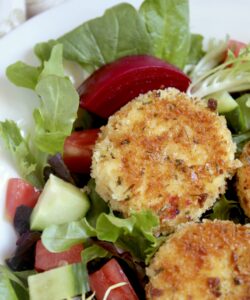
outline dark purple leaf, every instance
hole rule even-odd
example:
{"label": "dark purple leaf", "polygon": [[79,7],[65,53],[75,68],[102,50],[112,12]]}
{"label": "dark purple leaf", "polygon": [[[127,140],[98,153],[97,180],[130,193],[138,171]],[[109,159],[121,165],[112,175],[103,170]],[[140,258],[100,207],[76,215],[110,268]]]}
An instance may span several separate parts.
{"label": "dark purple leaf", "polygon": [[[57,154],[53,156],[49,156],[48,161],[49,164],[51,168],[50,167],[50,172],[52,173],[63,180],[71,183],[74,184],[74,181],[72,177],[70,172],[67,167],[64,163],[63,159],[61,155],[62,154],[57,153]],[[45,173],[49,171],[45,169]]]}
{"label": "dark purple leaf", "polygon": [[14,255],[6,260],[7,265],[8,265],[11,270],[16,271],[30,270],[34,269],[35,251],[36,242],[40,239],[41,233],[39,232],[33,232],[29,231],[24,233],[23,233],[17,241],[16,244],[17,246]]}
{"label": "dark purple leaf", "polygon": [[16,212],[14,218],[14,227],[16,231],[19,235],[21,235],[26,232],[29,231],[30,227],[30,217],[32,210],[30,207],[23,205],[17,207]]}

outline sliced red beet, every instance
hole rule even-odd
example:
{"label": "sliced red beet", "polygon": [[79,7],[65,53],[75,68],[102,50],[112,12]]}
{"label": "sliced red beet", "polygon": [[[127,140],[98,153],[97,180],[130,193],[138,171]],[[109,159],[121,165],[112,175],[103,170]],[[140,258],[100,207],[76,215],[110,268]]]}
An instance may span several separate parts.
{"label": "sliced red beet", "polygon": [[151,90],[173,87],[185,92],[190,84],[190,79],[180,70],[174,66],[154,57],[146,55],[140,55],[136,56],[130,56],[124,57],[112,63],[105,65],[93,73],[79,88],[80,100],[80,106],[101,117],[106,118],[110,116],[128,102],[140,94],[145,93]]}

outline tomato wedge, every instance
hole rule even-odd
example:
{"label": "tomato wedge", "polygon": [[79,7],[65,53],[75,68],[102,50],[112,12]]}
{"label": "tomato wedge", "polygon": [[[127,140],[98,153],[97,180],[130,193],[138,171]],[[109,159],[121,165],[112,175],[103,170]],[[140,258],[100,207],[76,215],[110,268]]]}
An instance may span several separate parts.
{"label": "tomato wedge", "polygon": [[139,300],[134,290],[128,280],[122,269],[118,263],[115,259],[112,259],[108,262],[99,270],[90,275],[90,285],[91,289],[95,294],[97,300],[102,300],[105,294],[110,287],[116,284],[124,282],[127,284],[122,286],[111,290],[108,299],[111,300]]}
{"label": "tomato wedge", "polygon": [[69,264],[77,263],[81,261],[81,253],[83,249],[83,245],[81,244],[73,246],[68,250],[63,252],[57,253],[53,253],[48,251],[43,245],[41,240],[39,240],[36,245],[35,258],[35,269],[38,271],[45,271],[61,266],[66,263]]}
{"label": "tomato wedge", "polygon": [[71,172],[80,173],[89,173],[92,159],[92,150],[95,143],[98,137],[99,129],[91,129],[87,130],[74,132],[65,140],[63,158],[65,163]]}
{"label": "tomato wedge", "polygon": [[8,182],[7,188],[6,199],[6,212],[8,217],[12,220],[14,219],[15,214],[17,207],[21,205],[25,205],[32,208],[34,207],[37,201],[40,194],[40,191],[24,180],[19,178],[11,178]]}
{"label": "tomato wedge", "polygon": [[79,88],[80,100],[80,106],[90,111],[103,118],[107,118],[128,102],[140,94],[145,93],[151,90],[170,87],[174,87],[182,91],[186,91],[190,83],[190,79],[180,70],[164,61],[152,56],[146,55],[136,55],[124,57],[102,67],[91,75]]}

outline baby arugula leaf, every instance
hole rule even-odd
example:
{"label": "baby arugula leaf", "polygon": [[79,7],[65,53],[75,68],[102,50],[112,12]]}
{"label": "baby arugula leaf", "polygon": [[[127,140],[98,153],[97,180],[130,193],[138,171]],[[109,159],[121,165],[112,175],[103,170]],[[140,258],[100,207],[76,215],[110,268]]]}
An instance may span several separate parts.
{"label": "baby arugula leaf", "polygon": [[36,44],[34,48],[34,52],[41,62],[42,64],[44,61],[48,61],[50,57],[52,48],[59,43],[55,40],[49,40],[48,42],[44,42]]}
{"label": "baby arugula leaf", "polygon": [[35,133],[34,140],[36,145],[40,150],[49,154],[62,153],[65,138],[71,133],[74,122],[77,116],[77,112],[79,104],[79,96],[70,80],[64,76],[63,59],[63,46],[59,44],[53,47],[50,58],[47,62],[44,62],[44,67],[41,73],[37,84],[35,90],[40,100],[40,107],[34,110],[33,115],[35,122]]}
{"label": "baby arugula leaf", "polygon": [[[43,177],[42,172],[47,160],[48,154],[62,153],[65,138],[71,133],[74,122],[77,116],[77,112],[79,104],[79,96],[70,80],[64,75],[63,60],[63,46],[59,44],[53,47],[49,60],[44,62],[39,69],[39,74],[34,71],[34,77],[30,76],[32,72],[24,72],[23,77],[23,81],[21,85],[25,86],[25,82],[33,82],[25,87],[33,88],[40,100],[40,106],[35,109],[33,113],[35,129],[29,136],[29,140],[22,137],[21,132],[15,122],[11,121],[0,122],[0,134],[14,157],[18,166],[21,176],[31,182],[34,186],[41,187],[43,184]],[[17,73],[23,71],[23,65],[18,62],[13,69],[9,68],[9,79],[16,83],[14,69]],[[26,66],[31,69],[34,67]],[[20,65],[20,70],[17,69]]]}
{"label": "baby arugula leaf", "polygon": [[23,62],[19,61],[7,67],[6,74],[7,78],[14,84],[17,86],[32,89],[34,90],[41,72],[41,67],[34,67],[26,64]]}
{"label": "baby arugula leaf", "polygon": [[189,52],[190,46],[189,16],[189,6],[187,0],[145,0],[140,7],[140,12],[143,18],[150,36],[154,55],[175,65],[182,69],[185,66]]}
{"label": "baby arugula leaf", "polygon": [[63,58],[63,46],[62,44],[58,44],[53,47],[49,59],[44,61],[44,66],[42,71],[39,77],[39,81],[47,76],[54,75],[60,77],[64,77]]}
{"label": "baby arugula leaf", "polygon": [[41,65],[37,67],[32,66],[20,61],[17,62],[9,66],[6,70],[6,76],[11,82],[17,86],[35,90],[36,87],[39,80],[49,75],[55,75],[63,77],[64,76],[63,61],[63,47],[60,43],[55,47],[50,49],[49,56],[43,60]]}
{"label": "baby arugula leaf", "polygon": [[191,34],[191,36],[190,47],[188,56],[187,61],[186,63],[188,64],[195,65],[204,55],[205,54],[203,50],[203,36],[199,34]]}
{"label": "baby arugula leaf", "polygon": [[43,43],[36,45],[35,52],[40,59],[47,58],[51,48],[56,43],[62,43],[64,47],[64,57],[69,60],[77,62],[90,72],[100,67],[117,59],[128,55],[145,54],[152,54],[152,50],[149,33],[148,35],[144,22],[134,7],[126,3],[122,3],[105,11],[104,15],[84,23],[75,29],[61,37],[56,41],[50,41],[47,43]]}

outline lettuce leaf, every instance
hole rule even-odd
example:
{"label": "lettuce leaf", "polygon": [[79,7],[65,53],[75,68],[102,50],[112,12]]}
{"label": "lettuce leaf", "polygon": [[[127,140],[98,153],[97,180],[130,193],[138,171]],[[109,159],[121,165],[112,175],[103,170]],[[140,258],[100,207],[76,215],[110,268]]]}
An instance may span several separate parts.
{"label": "lettuce leaf", "polygon": [[97,239],[112,242],[117,246],[125,250],[130,252],[134,258],[140,261],[148,261],[155,252],[155,251],[159,246],[162,241],[158,237],[158,240],[154,235],[153,229],[159,225],[159,221],[157,217],[150,211],[138,213],[134,213],[128,218],[124,219],[118,218],[112,215],[108,215],[103,213],[98,218],[96,227],[97,235]]}
{"label": "lettuce leaf", "polygon": [[[192,77],[193,81],[189,87],[187,93],[191,96],[203,98],[217,92],[224,91],[229,92],[227,93],[246,91],[250,89],[250,46],[241,51],[237,58],[232,53],[228,55],[228,59],[223,63],[213,68],[206,69],[207,65],[204,63],[203,68],[201,62],[203,59],[205,63],[205,61],[212,52],[216,52],[217,54],[216,58],[220,60],[225,52],[222,51],[223,47],[219,50],[214,49],[207,53],[202,60],[197,64],[197,70],[193,69],[196,75]],[[211,63],[216,61],[215,58],[210,60],[210,65],[214,65]]]}
{"label": "lettuce leaf", "polygon": [[36,91],[41,101],[40,107],[34,110],[33,115],[35,122],[35,139],[34,141],[37,147],[42,151],[53,155],[58,152],[62,153],[65,138],[71,133],[74,122],[77,116],[77,111],[79,104],[79,97],[74,87],[68,78],[60,77],[54,75],[50,75],[41,79],[36,86]]}
{"label": "lettuce leaf", "polygon": [[91,226],[95,227],[96,225],[97,220],[100,214],[104,212],[104,213],[108,213],[110,209],[109,208],[106,202],[99,196],[95,190],[95,181],[96,180],[92,179],[88,182],[87,186],[88,190],[87,188],[88,197],[90,201],[90,208],[86,216],[87,221],[89,222]]}
{"label": "lettuce leaf", "polygon": [[241,153],[243,149],[245,144],[250,140],[250,131],[247,131],[247,132],[236,134],[233,135],[233,140],[234,142],[237,146],[237,152],[240,153]]}
{"label": "lettuce leaf", "polygon": [[154,234],[154,230],[159,224],[159,220],[151,211],[145,212],[134,213],[128,218],[124,219],[117,217],[112,214],[101,213],[97,219],[95,228],[90,226],[86,219],[61,225],[54,225],[47,228],[43,231],[42,240],[45,247],[52,252],[59,252],[67,250],[72,246],[81,243],[87,243],[89,238],[96,237],[102,241],[113,242],[118,247],[131,253],[134,258],[139,261],[146,261],[146,264],[161,244],[162,240],[161,238],[156,238]]}
{"label": "lettuce leaf", "polygon": [[43,244],[49,251],[54,252],[61,252],[67,250],[74,245],[86,242],[89,237],[96,237],[96,230],[90,226],[86,219],[84,219],[60,225],[53,225],[48,227],[43,231],[42,236],[42,240]]}
{"label": "lettuce leaf", "polygon": [[139,10],[143,18],[150,36],[154,55],[175,65],[182,69],[185,65],[189,54],[190,44],[189,17],[189,5],[187,0],[145,0],[142,4]]}
{"label": "lettuce leaf", "polygon": [[65,138],[71,133],[74,122],[77,116],[77,112],[79,104],[79,96],[70,80],[64,76],[63,59],[63,46],[59,44],[53,47],[50,58],[47,62],[44,62],[44,67],[41,73],[37,84],[35,90],[40,100],[40,107],[34,110],[33,115],[35,122],[35,134],[34,141],[37,147],[42,151],[53,155],[58,152],[62,153]]}
{"label": "lettuce leaf", "polygon": [[24,300],[28,300],[29,298],[27,289],[20,279],[11,272],[7,267],[0,265],[0,299],[9,300],[17,300],[21,299]]}
{"label": "lettuce leaf", "polygon": [[43,174],[42,176],[43,167],[45,164],[46,158],[42,155],[34,157],[34,152],[30,148],[27,140],[22,136],[19,128],[15,122],[7,120],[0,122],[0,135],[4,141],[7,147],[11,152],[11,153],[14,158],[19,170],[20,175],[35,186],[42,187],[43,183]]}
{"label": "lettuce leaf", "polygon": [[239,223],[244,215],[243,211],[242,210],[238,201],[230,200],[229,200],[223,195],[214,205],[212,209],[212,212],[207,215],[206,214],[206,218],[213,220],[217,219],[222,220],[231,220],[237,223]]}
{"label": "lettuce leaf", "polygon": [[238,104],[239,109],[241,114],[241,120],[242,122],[240,127],[240,131],[243,132],[250,130],[250,107],[249,103],[250,99],[250,94],[247,93],[236,99],[236,101]]}
{"label": "lettuce leaf", "polygon": [[82,272],[83,278],[83,294],[84,294],[89,291],[90,291],[89,282],[89,277],[87,267],[88,262],[97,258],[102,258],[110,256],[109,252],[105,250],[97,245],[93,245],[83,250],[81,254],[82,264],[83,274]]}
{"label": "lettuce leaf", "polygon": [[250,141],[250,104],[249,106],[250,98],[250,94],[246,93],[241,96],[235,100],[237,102],[238,106],[234,110],[230,112],[225,114],[226,119],[229,127],[232,131],[234,133],[233,135],[233,139],[234,141],[237,145],[237,152],[241,152],[244,145],[249,139]]}
{"label": "lettuce leaf", "polygon": [[210,39],[207,46],[206,53],[196,64],[192,70],[190,74],[192,81],[195,81],[207,72],[211,70],[215,67],[222,61],[225,56],[225,53],[227,48],[227,44],[228,40],[226,39],[224,40]]}

